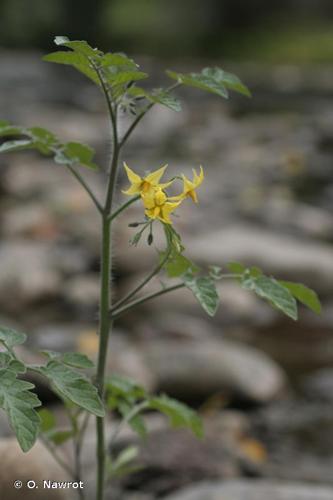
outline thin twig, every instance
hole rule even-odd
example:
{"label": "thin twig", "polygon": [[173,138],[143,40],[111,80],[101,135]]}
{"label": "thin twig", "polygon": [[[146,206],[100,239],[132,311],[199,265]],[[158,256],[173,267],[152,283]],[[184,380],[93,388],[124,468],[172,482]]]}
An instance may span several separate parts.
{"label": "thin twig", "polygon": [[[124,145],[138,124],[146,114],[156,103],[152,102],[146,107],[146,108],[139,113],[127,130],[123,137],[119,143],[119,149],[121,149]],[[170,92],[181,85],[181,82],[177,82],[165,90],[165,94],[166,93]]]}
{"label": "thin twig", "polygon": [[126,424],[127,424],[136,416],[143,410],[149,406],[148,402],[146,401],[142,401],[144,402],[140,403],[132,408],[132,410],[125,416],[123,418],[115,429],[110,438],[109,445],[110,450],[112,451],[112,448],[115,441],[119,434]]}
{"label": "thin twig", "polygon": [[185,287],[185,283],[181,283],[164,288],[162,290],[145,295],[115,310],[111,314],[110,310],[110,315],[112,320],[117,319],[121,315],[130,309],[138,305],[140,305],[151,299],[157,298],[158,297],[169,292]]}
{"label": "thin twig", "polygon": [[54,448],[49,442],[48,440],[41,435],[40,438],[41,442],[43,443],[45,447],[50,453],[59,465],[73,478],[75,478],[75,473],[67,463],[56,453]]}
{"label": "thin twig", "polygon": [[108,217],[108,220],[111,221],[117,217],[120,213],[126,209],[132,204],[135,202],[140,199],[140,195],[139,195],[132,198],[128,201],[122,205],[116,210]]}
{"label": "thin twig", "polygon": [[111,309],[111,313],[120,307],[129,300],[135,295],[145,286],[149,283],[154,276],[156,276],[163,267],[168,260],[170,256],[171,252],[171,248],[170,247],[167,251],[165,256],[160,262],[147,277],[125,296],[116,303],[114,305]]}
{"label": "thin twig", "polygon": [[93,192],[89,186],[83,178],[72,166],[68,165],[67,166],[68,168],[73,175],[79,182],[87,193],[95,205],[98,211],[102,214],[103,210],[102,206]]}

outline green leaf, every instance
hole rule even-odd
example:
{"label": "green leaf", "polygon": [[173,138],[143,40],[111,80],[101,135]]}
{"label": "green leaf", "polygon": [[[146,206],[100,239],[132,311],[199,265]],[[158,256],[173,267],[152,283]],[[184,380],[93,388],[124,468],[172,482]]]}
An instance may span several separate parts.
{"label": "green leaf", "polygon": [[106,384],[107,392],[109,392],[113,397],[122,398],[127,401],[131,402],[135,402],[136,400],[144,398],[147,394],[144,388],[136,382],[130,378],[114,374],[108,378]]}
{"label": "green leaf", "polygon": [[[145,423],[142,417],[138,414],[137,414],[128,420],[129,427],[130,425],[131,429],[135,432],[142,438],[146,437],[147,433],[147,431]],[[120,412],[123,417],[127,417],[129,413],[133,410],[134,406],[133,404],[129,404],[129,403],[123,400],[117,402],[117,408]]]}
{"label": "green leaf", "polygon": [[0,372],[0,406],[7,414],[12,428],[15,433],[21,449],[26,452],[33,446],[37,438],[40,426],[40,418],[35,408],[41,405],[37,395],[30,390],[35,387],[31,383],[18,379],[14,371],[1,369]]}
{"label": "green leaf", "polygon": [[152,93],[150,93],[141,88],[133,87],[127,90],[128,94],[134,97],[144,97],[151,102],[165,106],[172,110],[177,112],[181,111],[181,104],[179,100],[165,90],[161,89],[154,89]]}
{"label": "green leaf", "polygon": [[47,438],[51,441],[57,446],[61,445],[67,441],[75,435],[74,431],[71,429],[67,429],[69,430],[63,429],[65,430],[55,430],[48,433],[47,434]]}
{"label": "green leaf", "polygon": [[165,395],[154,397],[149,400],[149,406],[151,409],[155,409],[169,417],[171,425],[174,427],[182,427],[189,428],[197,437],[202,438],[203,436],[203,427],[202,422],[198,414],[186,405]]}
{"label": "green leaf", "polygon": [[24,132],[21,130],[25,130],[21,127],[11,126],[8,121],[0,120],[0,136],[22,135]]}
{"label": "green leaf", "polygon": [[136,81],[144,79],[148,77],[148,74],[143,72],[137,71],[127,71],[123,72],[113,73],[107,73],[106,75],[106,81],[112,85],[123,85],[133,81],[133,82]]}
{"label": "green leaf", "polygon": [[122,451],[120,453],[114,461],[109,461],[107,465],[108,469],[108,473],[110,477],[115,477],[120,478],[138,471],[143,467],[132,463],[138,455],[139,451],[137,447],[133,446],[129,446]]}
{"label": "green leaf", "polygon": [[33,148],[33,141],[30,139],[21,139],[19,140],[7,141],[0,145],[0,153],[14,152]]}
{"label": "green leaf", "polygon": [[27,369],[24,363],[16,359],[12,359],[9,364],[7,368],[13,371],[17,374],[22,374],[26,373]]}
{"label": "green leaf", "polygon": [[46,376],[59,394],[64,397],[93,414],[100,417],[104,417],[105,413],[103,404],[98,394],[97,389],[84,375],[80,374],[57,360],[52,360],[44,367],[40,367],[40,372]]}
{"label": "green leaf", "polygon": [[241,81],[236,75],[226,72],[220,68],[216,67],[212,68],[205,68],[202,70],[202,74],[211,79],[217,82],[221,83],[227,88],[234,91],[242,94],[248,97],[251,97],[251,94],[249,90]]}
{"label": "green leaf", "polygon": [[279,282],[283,287],[287,288],[296,299],[316,313],[319,314],[321,313],[321,304],[317,295],[316,292],[302,284],[286,281],[280,281]]}
{"label": "green leaf", "polygon": [[185,248],[182,243],[180,235],[179,235],[173,227],[169,224],[165,224],[163,225],[168,244],[168,247],[175,253],[182,253],[185,249]]}
{"label": "green leaf", "polygon": [[210,266],[209,267],[209,276],[215,281],[217,281],[221,279],[222,277],[222,268],[219,266],[212,265]]}
{"label": "green leaf", "polygon": [[109,67],[115,67],[123,71],[136,71],[138,67],[134,60],[128,58],[125,54],[119,53],[107,53],[101,57],[100,64],[103,68],[104,66]]}
{"label": "green leaf", "polygon": [[23,344],[26,340],[27,339],[27,335],[7,327],[0,326],[0,342],[1,342],[5,344],[7,348],[11,349],[13,347],[17,345]]}
{"label": "green leaf", "polygon": [[54,414],[49,410],[45,408],[42,409],[37,412],[39,416],[41,421],[41,431],[45,433],[46,433],[53,429],[56,425],[56,420]]}
{"label": "green leaf", "polygon": [[225,86],[221,83],[215,81],[211,78],[199,73],[184,74],[178,73],[171,71],[167,71],[167,75],[172,78],[185,85],[193,87],[212,93],[216,94],[224,98],[228,98],[228,92]]}
{"label": "green leaf", "polygon": [[12,356],[7,352],[0,352],[0,368],[7,368],[9,364],[12,359]]}
{"label": "green leaf", "polygon": [[246,268],[244,265],[238,262],[231,262],[227,264],[227,267],[232,273],[237,274],[242,274],[245,272]]}
{"label": "green leaf", "polygon": [[166,73],[170,77],[185,85],[198,88],[218,95],[225,98],[228,98],[228,88],[247,96],[251,95],[247,88],[240,80],[237,76],[226,72],[219,68],[215,67],[216,68],[204,68],[201,73],[195,73],[183,74],[168,70]]}
{"label": "green leaf", "polygon": [[55,161],[60,164],[64,164],[72,166],[78,164],[86,166],[92,169],[98,169],[98,167],[92,160],[94,156],[95,152],[90,146],[83,144],[75,142],[69,142],[64,144],[62,148],[58,150],[55,157]]}
{"label": "green leaf", "polygon": [[79,53],[63,51],[59,51],[48,54],[41,59],[45,61],[60,64],[68,65],[72,66],[91,80],[97,85],[101,85],[100,81],[96,72],[91,65],[85,55]]}
{"label": "green leaf", "polygon": [[[165,267],[168,276],[172,278],[174,277],[178,277],[184,274],[188,271],[195,273],[198,271],[198,267],[186,257],[179,253],[172,252],[167,261],[164,267]],[[162,261],[166,256],[167,252],[161,252],[160,255]]]}
{"label": "green leaf", "polygon": [[278,309],[291,318],[297,321],[297,303],[290,291],[273,278],[270,278],[263,275],[255,276],[251,276],[250,272],[245,272],[240,285],[245,289],[254,291],[259,296],[267,300]]}
{"label": "green leaf", "polygon": [[192,273],[189,273],[184,275],[183,279],[186,287],[191,290],[194,295],[200,304],[209,316],[214,316],[217,310],[219,302],[219,297],[216,288],[214,280],[208,276],[204,277],[194,277]]}
{"label": "green leaf", "polygon": [[139,452],[138,447],[134,446],[130,446],[121,451],[116,460],[114,463],[114,469],[116,470],[123,467],[125,465],[137,458]]}
{"label": "green leaf", "polygon": [[76,368],[87,369],[92,368],[94,367],[94,363],[84,354],[74,352],[72,353],[66,353],[62,356],[61,361],[67,365],[72,366]]}
{"label": "green leaf", "polygon": [[77,52],[83,54],[87,57],[91,57],[93,58],[97,56],[102,54],[102,52],[97,49],[92,48],[87,42],[82,40],[78,41],[70,41],[68,37],[64,36],[56,36],[54,40],[54,43],[59,46],[65,46],[71,49],[75,52]]}

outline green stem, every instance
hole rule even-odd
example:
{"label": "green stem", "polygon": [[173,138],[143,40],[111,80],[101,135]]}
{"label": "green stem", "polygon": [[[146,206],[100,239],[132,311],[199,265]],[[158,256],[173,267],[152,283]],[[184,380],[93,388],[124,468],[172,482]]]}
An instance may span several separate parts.
{"label": "green stem", "polygon": [[[124,145],[138,124],[146,114],[155,104],[156,103],[152,102],[140,113],[139,113],[127,130],[123,137],[119,143],[119,148],[121,149]],[[165,93],[170,92],[181,85],[181,83],[177,82],[165,90]]]}
{"label": "green stem", "polygon": [[145,279],[124,297],[114,304],[110,311],[111,313],[115,310],[116,310],[129,300],[141,290],[144,286],[150,282],[152,278],[158,274],[168,260],[171,252],[171,249],[169,248],[165,256],[160,262]]}
{"label": "green stem", "polygon": [[[117,107],[113,106],[102,73],[99,68],[95,67],[96,72],[100,81],[107,105],[112,133],[113,139],[113,147],[106,198],[102,214],[102,238],[101,261],[100,302],[99,327],[99,348],[96,379],[96,384],[102,401],[104,397],[105,371],[106,365],[109,335],[112,328],[112,322],[109,314],[109,310],[111,306],[111,271],[112,267],[111,248],[111,223],[110,216],[111,212],[118,165],[119,151],[117,128]],[[106,454],[104,417],[96,417],[97,447],[97,477],[96,500],[104,500],[105,488]]]}
{"label": "green stem", "polygon": [[154,105],[156,103],[151,103],[140,113],[139,113],[127,130],[120,142],[119,145],[120,149],[122,148],[138,124],[141,120],[146,114]]}
{"label": "green stem", "polygon": [[[156,298],[160,296],[178,289],[186,287],[185,283],[179,283],[169,287],[164,288],[157,292],[153,292],[149,294],[143,296],[121,307],[120,308],[121,304],[119,303],[112,307],[109,312],[112,320],[114,320],[129,310],[150,300]],[[242,274],[233,274],[225,274],[221,275],[219,279],[238,279],[242,277]]]}
{"label": "green stem", "polygon": [[132,204],[135,202],[140,199],[140,195],[139,195],[132,198],[128,201],[122,205],[116,210],[108,217],[108,220],[111,221],[117,217],[120,213],[126,209]]}
{"label": "green stem", "polygon": [[102,213],[103,209],[100,203],[95,195],[89,186],[83,178],[73,167],[68,165],[68,168],[72,174],[79,182],[87,193],[93,202],[99,212]]}
{"label": "green stem", "polygon": [[[109,314],[110,302],[111,274],[111,230],[110,223],[104,215],[102,227],[101,273],[100,307],[99,328],[99,347],[96,382],[100,397],[104,399],[104,387],[105,371],[109,334],[112,326]],[[97,489],[96,500],[103,500],[104,496],[105,476],[106,453],[105,444],[104,417],[96,417],[97,441]]]}
{"label": "green stem", "polygon": [[161,289],[160,291],[151,293],[137,299],[123,306],[116,310],[110,311],[110,316],[112,320],[114,320],[129,310],[150,300],[175,290],[185,287],[185,283],[180,283],[175,285]]}
{"label": "green stem", "polygon": [[53,447],[46,438],[41,435],[40,434],[40,439],[43,444],[45,447],[53,457],[58,464],[69,474],[71,478],[75,479],[75,474],[74,472],[68,464],[58,455]]}
{"label": "green stem", "polygon": [[119,424],[115,429],[110,438],[110,450],[112,450],[113,445],[115,441],[119,434],[126,424],[127,424],[136,416],[142,411],[147,408],[149,407],[149,403],[147,401],[143,401],[132,408],[132,410],[121,420]]}

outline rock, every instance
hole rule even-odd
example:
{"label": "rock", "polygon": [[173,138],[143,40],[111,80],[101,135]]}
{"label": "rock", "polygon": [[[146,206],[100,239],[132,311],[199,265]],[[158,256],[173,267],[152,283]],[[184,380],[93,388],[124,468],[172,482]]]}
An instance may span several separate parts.
{"label": "rock", "polygon": [[[43,489],[43,480],[60,481],[70,481],[69,477],[58,464],[42,444],[38,441],[32,449],[27,453],[23,453],[19,447],[15,438],[9,438],[7,439],[0,439],[0,453],[1,457],[0,480],[0,485],[1,497],[5,500],[20,500],[23,498],[27,500],[45,500],[46,497],[53,500],[74,500],[77,494],[75,490],[67,489]],[[29,480],[35,481],[38,488],[33,489],[29,489],[26,485]],[[22,481],[23,485],[21,489],[15,489],[14,484],[17,480]]]}
{"label": "rock", "polygon": [[26,242],[3,243],[0,248],[0,258],[1,262],[0,273],[0,293],[1,297],[0,301],[3,308],[10,311],[16,311],[29,304],[42,298],[51,297],[55,295],[59,290],[60,286],[60,280],[58,274],[50,260],[48,250],[43,244]]}
{"label": "rock", "polygon": [[262,481],[236,480],[237,481],[214,482],[206,482],[197,484],[165,498],[165,500],[248,500],[331,500],[333,497],[333,489],[328,487],[314,486],[310,484],[300,483],[283,483],[271,481]]}
{"label": "rock", "polygon": [[193,260],[200,263],[222,265],[231,261],[239,261],[245,264],[257,265],[268,274],[272,273],[277,277],[286,278],[303,282],[319,291],[330,292],[333,278],[333,250],[330,245],[309,240],[302,241],[291,236],[276,233],[254,226],[237,224],[231,227],[226,227],[219,231],[203,234],[200,239],[196,238],[190,246]]}
{"label": "rock", "polygon": [[324,368],[317,371],[306,377],[303,383],[303,389],[306,394],[313,399],[317,399],[329,402],[333,402],[333,368]]}
{"label": "rock", "polygon": [[[333,461],[331,452],[333,444],[333,428],[332,405],[331,401],[300,399],[289,400],[287,399],[260,409],[251,416],[252,423],[256,430],[256,434],[266,447],[268,455],[267,461],[262,471],[263,475],[267,477],[273,477],[290,481],[308,481],[333,485],[332,471]],[[298,467],[291,467],[295,462]]]}
{"label": "rock", "polygon": [[85,252],[80,249],[64,245],[57,246],[44,243],[22,240],[17,240],[12,242],[2,243],[0,247],[0,259],[1,263],[0,272],[0,303],[3,309],[12,312],[20,311],[24,307],[42,300],[50,299],[62,292],[62,280],[66,277],[84,270],[87,265]]}
{"label": "rock", "polygon": [[58,236],[59,230],[55,219],[50,212],[46,210],[44,204],[35,202],[29,204],[19,205],[8,210],[3,217],[3,233],[9,238],[11,238],[19,236],[29,238],[41,238],[47,240],[51,240]]}
{"label": "rock", "polygon": [[75,277],[66,283],[64,289],[64,296],[66,300],[71,305],[80,313],[80,318],[84,315],[87,319],[92,317],[94,313],[97,313],[100,290],[99,278],[98,274],[88,273],[86,274]]}
{"label": "rock", "polygon": [[146,356],[147,364],[156,378],[159,389],[181,399],[190,400],[196,400],[205,399],[215,393],[223,393],[229,396],[261,403],[266,402],[278,396],[285,387],[286,380],[282,370],[273,361],[260,351],[248,346],[225,340],[204,342],[186,342],[174,341],[158,341],[147,344]]}
{"label": "rock", "polygon": [[[243,474],[257,474],[260,460],[254,459],[254,454],[250,456],[245,445],[249,448],[250,441],[247,436],[249,429],[249,423],[245,417],[236,411],[226,411],[204,419],[205,435],[204,439],[199,440],[187,430],[179,429],[173,429],[163,426],[153,428],[150,424],[150,416],[146,417],[148,423],[149,431],[147,438],[143,441],[131,436],[120,438],[117,444],[118,451],[129,445],[137,445],[139,449],[137,463],[143,468],[121,481],[122,486],[129,490],[137,489],[160,496],[198,480],[236,477]],[[256,443],[259,451],[260,444]]]}

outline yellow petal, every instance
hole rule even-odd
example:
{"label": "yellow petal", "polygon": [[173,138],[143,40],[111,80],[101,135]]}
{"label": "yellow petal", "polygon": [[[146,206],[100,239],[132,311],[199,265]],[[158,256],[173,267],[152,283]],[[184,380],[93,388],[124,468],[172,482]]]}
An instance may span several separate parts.
{"label": "yellow petal", "polygon": [[198,198],[196,193],[195,190],[191,190],[186,194],[196,203],[198,203]]}
{"label": "yellow petal", "polygon": [[155,194],[153,190],[151,190],[145,193],[141,193],[141,197],[145,208],[148,209],[153,209],[155,206]]}
{"label": "yellow petal", "polygon": [[180,205],[180,202],[176,203],[172,203],[166,202],[161,208],[161,213],[159,217],[158,218],[163,222],[168,224],[172,224],[172,222],[170,218],[170,214]]}
{"label": "yellow petal", "polygon": [[199,175],[197,174],[195,169],[193,169],[193,175],[194,173],[193,182],[195,185],[195,187],[197,187],[203,182],[204,178],[204,174],[202,166],[200,166],[200,171]]}
{"label": "yellow petal", "polygon": [[146,209],[145,212],[146,216],[152,219],[156,219],[155,213],[154,212],[154,208],[150,209]]}
{"label": "yellow petal", "polygon": [[141,187],[141,183],[139,184],[132,184],[132,186],[126,190],[122,190],[122,193],[128,195],[132,195],[139,194],[141,190],[140,187]]}
{"label": "yellow petal", "polygon": [[167,165],[166,165],[146,176],[144,180],[149,183],[153,185],[157,185],[159,182],[159,181],[163,175],[167,167]]}
{"label": "yellow petal", "polygon": [[143,180],[142,179],[142,178],[131,169],[128,166],[124,161],[123,165],[126,171],[128,179],[132,184],[141,184]]}

